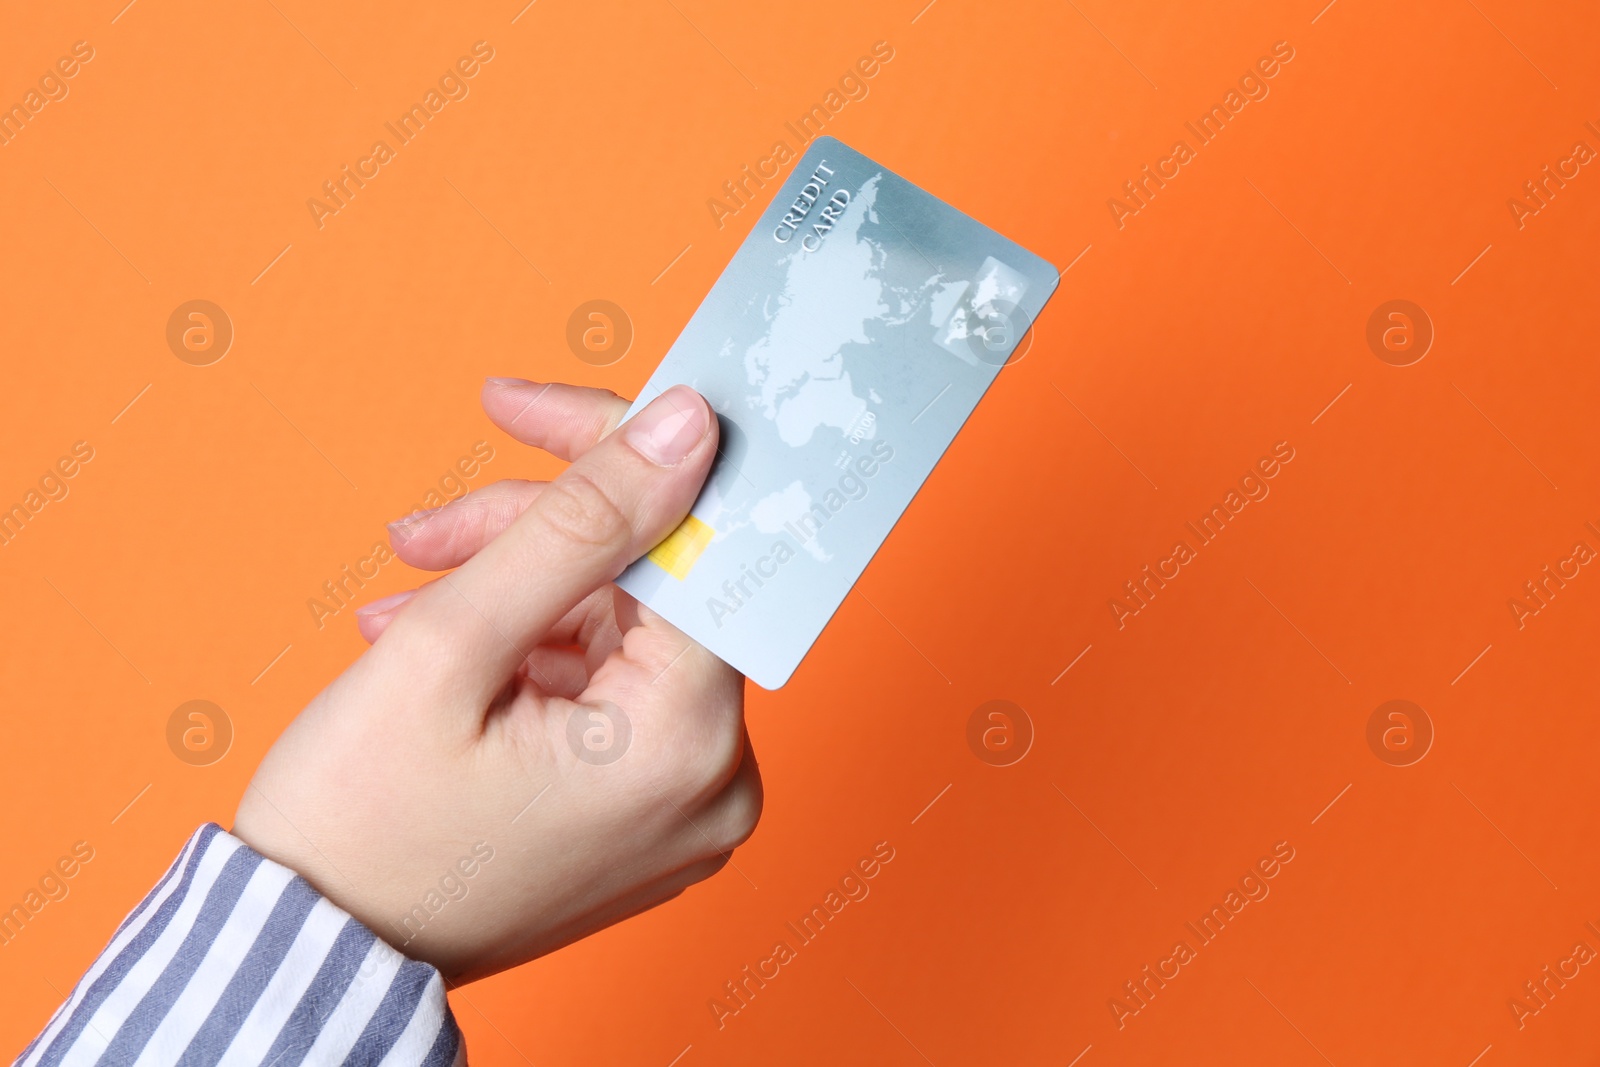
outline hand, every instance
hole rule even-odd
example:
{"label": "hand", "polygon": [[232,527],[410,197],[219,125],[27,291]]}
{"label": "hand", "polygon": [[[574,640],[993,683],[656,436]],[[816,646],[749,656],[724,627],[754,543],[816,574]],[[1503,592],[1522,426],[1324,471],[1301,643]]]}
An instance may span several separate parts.
{"label": "hand", "polygon": [[743,721],[743,680],[736,672],[610,582],[682,521],[706,477],[717,446],[717,423],[703,399],[684,386],[671,389],[614,434],[628,403],[602,390],[492,380],[484,389],[484,407],[507,432],[573,463],[550,484],[502,482],[477,491],[418,521],[398,524],[394,540],[401,557],[429,569],[460,569],[365,613],[360,626],[375,645],[302,711],[266,756],[240,803],[233,832],[259,852],[291,868],[401,951],[435,965],[452,981],[472,980],[517,965],[675,896],[720,869],[754,829],[763,802],[759,776]]}

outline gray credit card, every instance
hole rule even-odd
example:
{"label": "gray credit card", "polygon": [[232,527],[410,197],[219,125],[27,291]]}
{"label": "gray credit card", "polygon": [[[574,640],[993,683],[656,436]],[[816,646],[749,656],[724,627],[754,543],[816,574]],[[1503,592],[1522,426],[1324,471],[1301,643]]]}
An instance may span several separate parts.
{"label": "gray credit card", "polygon": [[705,396],[720,418],[720,454],[685,523],[617,579],[621,587],[764,688],[776,689],[789,679],[1058,285],[1059,273],[1051,264],[829,136],[812,143],[643,389],[628,417],[674,384],[687,384]]}

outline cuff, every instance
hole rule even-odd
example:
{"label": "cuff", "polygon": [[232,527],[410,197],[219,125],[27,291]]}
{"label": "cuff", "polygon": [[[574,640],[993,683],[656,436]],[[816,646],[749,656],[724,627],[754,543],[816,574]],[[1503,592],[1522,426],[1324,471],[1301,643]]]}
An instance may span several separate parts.
{"label": "cuff", "polygon": [[345,1063],[445,1067],[464,1061],[462,1037],[446,1000],[443,978],[433,966],[405,958],[288,868],[268,860],[213,823],[196,831],[160,882],[128,916],[44,1030],[15,1062],[18,1067],[57,1067],[61,1064],[181,1064],[187,1067]]}

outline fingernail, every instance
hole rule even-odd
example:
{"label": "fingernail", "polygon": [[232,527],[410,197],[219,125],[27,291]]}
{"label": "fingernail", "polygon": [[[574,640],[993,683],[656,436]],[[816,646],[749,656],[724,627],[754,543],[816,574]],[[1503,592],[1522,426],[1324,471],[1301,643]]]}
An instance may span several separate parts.
{"label": "fingernail", "polygon": [[417,590],[408,590],[379,599],[356,609],[356,615],[364,617],[370,617],[387,613],[397,609],[416,595]]}
{"label": "fingernail", "polygon": [[392,538],[398,538],[403,541],[417,534],[426,520],[439,512],[442,508],[421,510],[386,524]]}
{"label": "fingernail", "polygon": [[709,410],[705,402],[686,386],[675,386],[651,403],[628,423],[626,441],[648,459],[661,466],[673,466],[682,461],[708,432]]}
{"label": "fingernail", "polygon": [[524,379],[512,377],[487,377],[485,383],[499,386],[510,387],[523,387],[535,385],[537,383]]}

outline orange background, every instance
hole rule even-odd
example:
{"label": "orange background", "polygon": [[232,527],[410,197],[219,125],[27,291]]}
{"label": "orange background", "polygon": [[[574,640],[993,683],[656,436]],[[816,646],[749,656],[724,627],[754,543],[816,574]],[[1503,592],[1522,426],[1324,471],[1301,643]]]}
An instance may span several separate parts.
{"label": "orange background", "polygon": [[[410,5],[100,0],[10,8],[0,21],[0,102],[18,99],[79,39],[96,55],[0,155],[5,281],[0,288],[0,505],[16,502],[80,439],[96,456],[0,555],[5,760],[0,902],[18,900],[75,840],[91,842],[95,859],[0,953],[1,1047],[20,1049],[198,822],[229,820],[253,765],[299,708],[363,648],[347,609],[318,629],[305,604],[484,438],[498,453],[473,484],[556,469],[489,428],[475,401],[485,374],[579,381],[633,394],[733,253],[759,207],[716,227],[705,203],[882,39],[896,54],[826,130],[1068,270],[1025,359],[1005,371],[791,684],[748,701],[768,794],[764,822],[730,869],[666,907],[452,997],[475,1063],[1132,1063],[1547,1064],[1593,1057],[1600,979],[1587,966],[1520,1029],[1508,1001],[1600,924],[1594,781],[1600,577],[1588,566],[1520,629],[1507,601],[1581,540],[1598,549],[1593,311],[1600,182],[1588,166],[1520,229],[1506,202],[1600,123],[1600,16],[1591,5],[1351,0],[1281,4],[871,2],[808,8],[701,0]],[[496,57],[346,208],[318,229],[304,203],[481,39]],[[707,1004],[880,840],[897,850],[871,888],[719,1031]],[[1122,630],[1107,603],[1280,440],[1294,462]],[[1295,50],[1270,87],[1120,230],[1106,204],[1280,40]],[[1296,855],[1220,936],[1119,1030],[1108,1003],[1280,840]],[[638,333],[628,357],[600,370],[566,350],[567,315],[593,297],[626,307]],[[227,357],[206,368],[179,362],[164,341],[168,314],[195,297],[221,304],[237,331]],[[1420,363],[1391,367],[1366,346],[1368,314],[1395,297],[1422,305],[1438,334]],[[167,716],[192,698],[222,705],[237,734],[220,763],[189,767],[167,749]],[[995,768],[968,750],[967,719],[992,698],[1024,707],[1037,736],[1021,762]],[[1420,704],[1437,734],[1420,763],[1391,767],[1367,745],[1367,718],[1390,698]],[[390,562],[365,598],[415,585],[418,575]]]}

